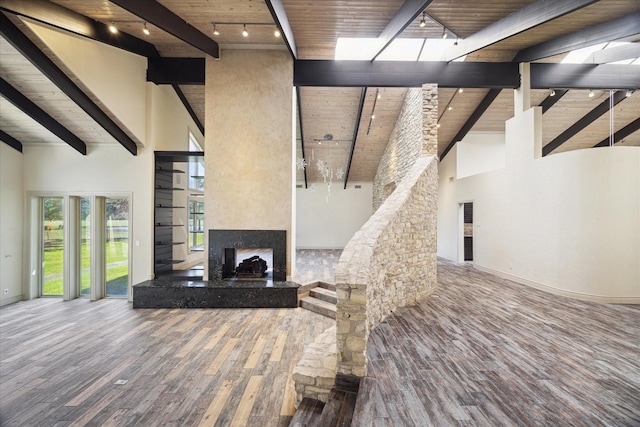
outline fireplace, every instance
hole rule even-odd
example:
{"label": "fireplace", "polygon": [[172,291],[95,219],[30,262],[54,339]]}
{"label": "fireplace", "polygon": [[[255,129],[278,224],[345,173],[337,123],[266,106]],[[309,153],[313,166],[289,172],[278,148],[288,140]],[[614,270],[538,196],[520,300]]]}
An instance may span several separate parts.
{"label": "fireplace", "polygon": [[[209,280],[247,280],[247,277],[236,277],[236,271],[241,262],[254,256],[258,256],[267,261],[267,276],[253,278],[260,280],[286,281],[286,230],[209,230]],[[271,260],[267,259],[270,254]],[[262,255],[264,252],[267,256]]]}
{"label": "fireplace", "polygon": [[[195,281],[182,278],[166,278],[149,280],[133,286],[133,308],[294,308],[298,306],[298,292],[299,284],[286,280],[286,231],[278,230],[209,230],[209,280]],[[237,277],[238,264],[245,260],[249,260],[244,264],[251,266],[240,270],[245,272],[245,276]],[[268,275],[263,277],[255,272],[261,270],[261,259],[266,262]]]}

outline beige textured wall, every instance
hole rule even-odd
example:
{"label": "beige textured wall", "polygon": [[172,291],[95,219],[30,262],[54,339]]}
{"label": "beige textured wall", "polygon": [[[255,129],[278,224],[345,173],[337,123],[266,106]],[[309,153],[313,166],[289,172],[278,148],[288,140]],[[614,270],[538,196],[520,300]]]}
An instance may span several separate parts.
{"label": "beige textured wall", "polygon": [[294,191],[293,172],[293,90],[292,86],[293,72],[292,61],[288,52],[261,50],[222,50],[220,61],[208,57],[206,62],[205,141],[205,223],[207,229],[258,229],[287,231],[287,274],[291,275],[292,236],[295,232],[292,216]]}

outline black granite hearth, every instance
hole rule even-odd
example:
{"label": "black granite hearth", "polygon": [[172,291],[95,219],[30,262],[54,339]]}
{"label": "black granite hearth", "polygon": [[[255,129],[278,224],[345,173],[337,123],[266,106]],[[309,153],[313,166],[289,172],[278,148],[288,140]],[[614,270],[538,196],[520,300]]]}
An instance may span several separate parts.
{"label": "black granite hearth", "polygon": [[202,281],[178,280],[169,278],[149,280],[133,286],[133,308],[294,308],[298,306],[297,293],[299,284],[287,281],[257,280],[243,280],[235,279],[220,281]]}

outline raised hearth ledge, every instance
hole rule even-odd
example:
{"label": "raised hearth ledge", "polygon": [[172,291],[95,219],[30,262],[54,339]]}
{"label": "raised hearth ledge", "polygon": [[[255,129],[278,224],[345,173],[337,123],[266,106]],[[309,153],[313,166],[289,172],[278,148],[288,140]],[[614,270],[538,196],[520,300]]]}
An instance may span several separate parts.
{"label": "raised hearth ledge", "polygon": [[200,281],[167,279],[153,279],[133,285],[133,308],[296,308],[298,304],[297,291],[300,285],[290,281],[250,280]]}

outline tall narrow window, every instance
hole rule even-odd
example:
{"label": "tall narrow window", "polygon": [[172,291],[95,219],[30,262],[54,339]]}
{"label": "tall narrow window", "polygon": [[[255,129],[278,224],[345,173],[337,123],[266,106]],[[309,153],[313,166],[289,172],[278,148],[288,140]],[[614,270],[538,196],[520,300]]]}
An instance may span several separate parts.
{"label": "tall narrow window", "polygon": [[190,198],[189,203],[189,250],[202,250],[204,241],[204,203],[203,201]]}
{"label": "tall narrow window", "polygon": [[42,282],[41,294],[45,296],[63,296],[64,250],[64,203],[62,197],[43,197],[43,209],[42,224],[43,228],[42,241]]}
{"label": "tall narrow window", "polygon": [[89,198],[80,198],[80,249],[81,265],[80,296],[90,296],[91,292],[91,222],[90,211],[91,203]]}
{"label": "tall narrow window", "polygon": [[105,285],[106,296],[126,297],[128,295],[129,273],[128,269],[129,259],[129,201],[125,198],[105,198],[105,220],[106,224],[105,235],[105,241],[106,287]]}
{"label": "tall narrow window", "polygon": [[[204,248],[204,162],[204,156],[199,155],[197,156],[190,156],[188,164],[189,178],[188,186],[190,193],[188,200],[188,247],[189,251],[202,251]],[[193,134],[189,131],[189,151],[202,152],[203,150]]]}

